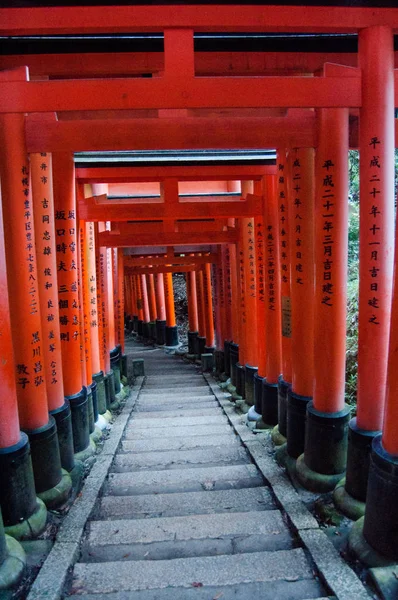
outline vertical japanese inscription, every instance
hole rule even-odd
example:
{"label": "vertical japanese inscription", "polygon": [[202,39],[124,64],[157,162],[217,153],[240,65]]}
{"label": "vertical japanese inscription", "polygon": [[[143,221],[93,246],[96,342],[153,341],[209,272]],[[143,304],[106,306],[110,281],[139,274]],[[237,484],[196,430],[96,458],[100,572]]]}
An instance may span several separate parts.
{"label": "vertical japanese inscription", "polygon": [[368,292],[368,304],[371,308],[370,314],[368,320],[372,325],[380,325],[378,313],[380,299],[379,280],[380,269],[379,266],[379,248],[383,239],[382,222],[382,213],[379,207],[379,201],[381,190],[381,171],[383,173],[381,157],[377,149],[381,146],[382,142],[377,136],[370,137],[369,146],[372,152],[369,162],[369,179],[367,183],[368,191],[368,196],[360,200],[366,202],[367,211],[370,216],[371,224],[369,228],[370,236],[368,243],[368,251],[370,282]]}
{"label": "vertical japanese inscription", "polygon": [[335,222],[335,179],[336,175],[335,170],[335,165],[330,158],[326,158],[322,164],[322,179],[320,191],[322,203],[321,202],[322,214],[322,227],[323,237],[322,241],[323,247],[322,290],[321,303],[329,307],[333,306],[333,298],[335,291],[335,276],[333,266],[334,262],[333,258],[335,249],[334,247],[335,241],[334,236],[336,223]]}

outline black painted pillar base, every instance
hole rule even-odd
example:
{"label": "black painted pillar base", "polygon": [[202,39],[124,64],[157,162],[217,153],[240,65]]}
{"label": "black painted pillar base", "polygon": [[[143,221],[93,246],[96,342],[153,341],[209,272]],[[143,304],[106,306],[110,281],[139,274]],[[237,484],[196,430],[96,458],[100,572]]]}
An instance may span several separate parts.
{"label": "black painted pillar base", "polygon": [[137,334],[138,336],[143,337],[144,333],[144,324],[143,320],[141,320],[137,318],[137,330],[136,328]]}
{"label": "black painted pillar base", "polygon": [[197,343],[198,331],[188,331],[188,354],[193,355],[197,354],[196,353],[196,345]]}
{"label": "black painted pillar base", "polygon": [[103,414],[107,411],[106,400],[106,394],[105,387],[104,374],[102,370],[92,376],[93,380],[97,385],[97,396],[98,414]]}
{"label": "black painted pillar base", "polygon": [[264,378],[260,376],[259,376],[257,372],[254,376],[254,404],[256,413],[260,415],[262,414],[262,387],[264,379]]}
{"label": "black painted pillar base", "polygon": [[178,345],[178,331],[177,326],[167,326],[166,324],[165,331],[165,345],[169,347],[179,346]]}
{"label": "black painted pillar base", "polygon": [[252,406],[255,402],[255,386],[254,379],[258,369],[257,367],[246,364],[245,367],[245,389],[244,396],[248,405]]}
{"label": "black painted pillar base", "polygon": [[90,385],[92,393],[93,410],[94,418],[94,422],[96,423],[98,419],[98,412],[97,391],[97,385],[95,381],[93,381]]}
{"label": "black painted pillar base", "polygon": [[230,354],[230,346],[232,342],[230,341],[224,341],[224,372],[228,379],[231,375],[231,371]]}
{"label": "black painted pillar base", "polygon": [[214,354],[215,370],[216,376],[220,376],[224,371],[225,360],[224,351],[220,350],[216,350]]}
{"label": "black painted pillar base", "polygon": [[371,450],[373,439],[381,433],[378,431],[369,431],[358,428],[356,418],[352,418],[349,424],[348,435],[347,468],[345,480],[338,483],[334,493],[334,501],[339,510],[348,517],[356,520],[365,514],[365,506],[367,490]]}
{"label": "black painted pillar base", "polygon": [[131,334],[134,330],[134,323],[133,318],[128,317],[126,321],[125,329],[126,329],[128,334]]}
{"label": "black painted pillar base", "polygon": [[237,384],[237,365],[239,362],[239,345],[231,341],[230,346],[230,371],[231,381],[232,385],[236,388]]}
{"label": "black painted pillar base", "polygon": [[165,335],[166,321],[162,320],[156,320],[156,341],[157,345],[164,345],[165,343]]}
{"label": "black painted pillar base", "polygon": [[236,366],[237,374],[236,389],[236,393],[243,398],[245,398],[245,370],[244,366],[237,362]]}
{"label": "black painted pillar base", "polygon": [[149,336],[150,340],[154,343],[156,343],[157,336],[156,323],[155,321],[151,321],[149,324]]}
{"label": "black painted pillar base", "polygon": [[204,349],[204,353],[207,354],[214,354],[215,350],[215,347],[213,346],[207,346],[205,345]]}
{"label": "black painted pillar base", "polygon": [[31,539],[37,537],[44,530],[46,525],[47,511],[43,503],[36,496],[32,462],[28,436],[21,431],[21,437],[18,443],[10,447],[0,449],[0,503],[6,532],[11,534],[18,539]]}
{"label": "black painted pillar base", "polygon": [[87,397],[88,411],[89,431],[90,435],[94,430],[95,429],[94,410],[92,394],[92,389],[90,385],[88,385],[87,388]]}
{"label": "black painted pillar base", "polygon": [[112,370],[114,374],[114,378],[115,394],[119,393],[121,390],[121,347],[122,346],[118,345],[110,351],[110,363]]}
{"label": "black painted pillar base", "polygon": [[57,428],[59,451],[60,453],[61,467],[70,473],[75,465],[73,439],[72,422],[70,406],[68,401],[66,401],[60,408],[50,411],[50,415],[54,417]]}
{"label": "black painted pillar base", "polygon": [[29,439],[36,494],[45,503],[48,508],[56,508],[64,504],[70,493],[72,485],[71,479],[69,475],[62,471],[58,440],[56,423],[54,418],[50,414],[48,423],[41,427],[31,430],[24,430]]}
{"label": "black painted pillar base", "polygon": [[291,458],[296,459],[304,452],[305,442],[305,436],[307,409],[307,404],[313,398],[300,395],[293,392],[292,388],[289,387],[287,397],[287,445],[286,449],[287,453]]}
{"label": "black painted pillar base", "polygon": [[325,492],[333,490],[344,474],[346,467],[347,453],[348,425],[350,417],[350,409],[347,405],[340,412],[328,413],[317,411],[310,401],[307,406],[307,417],[304,453],[298,458],[296,468],[297,476],[301,484],[307,489],[317,492]]}
{"label": "black painted pillar base", "polygon": [[133,323],[133,331],[136,333],[138,333],[138,317],[137,315],[133,315],[132,317]]}
{"label": "black painted pillar base", "polygon": [[149,341],[151,336],[150,331],[150,323],[144,321],[142,327],[142,334],[144,339],[148,341]]}
{"label": "black painted pillar base", "polygon": [[89,423],[89,413],[87,393],[86,387],[83,387],[80,392],[72,396],[66,397],[69,401],[72,415],[72,423],[74,447],[75,454],[82,452],[88,447],[90,442]]}
{"label": "black painted pillar base", "polygon": [[291,388],[291,384],[285,381],[281,375],[278,380],[278,426],[279,432],[281,436],[287,437],[287,415],[288,393]]}
{"label": "black painted pillar base", "polygon": [[196,355],[199,360],[200,360],[201,356],[205,351],[206,339],[204,336],[200,336],[198,335],[196,339]]}
{"label": "black painted pillar base", "polygon": [[271,427],[278,423],[278,384],[268,383],[265,377],[263,381],[262,398],[262,408],[261,413],[264,424]]}
{"label": "black painted pillar base", "polygon": [[386,452],[382,445],[382,436],[378,435],[373,439],[370,461],[365,518],[364,517],[363,535],[366,541],[376,552],[393,562],[398,562],[398,511],[397,507],[398,489],[398,456],[394,456]]}
{"label": "black painted pillar base", "polygon": [[112,370],[105,374],[105,381],[106,399],[107,409],[111,409],[113,404],[116,402],[115,387],[114,374]]}

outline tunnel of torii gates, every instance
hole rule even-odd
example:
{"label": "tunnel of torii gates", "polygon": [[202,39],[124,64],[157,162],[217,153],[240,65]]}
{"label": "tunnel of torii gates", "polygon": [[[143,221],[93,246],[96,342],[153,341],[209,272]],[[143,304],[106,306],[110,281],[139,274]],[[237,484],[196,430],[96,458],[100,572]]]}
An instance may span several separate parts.
{"label": "tunnel of torii gates", "polygon": [[[108,419],[126,372],[124,327],[160,344],[178,345],[171,273],[186,273],[189,320],[189,355],[213,357],[215,370],[272,430],[280,461],[294,467],[303,486],[316,491],[333,491],[337,507],[355,521],[350,538],[351,549],[369,564],[398,561],[398,295],[394,278],[394,98],[398,80],[394,67],[394,33],[398,31],[398,10],[330,7],[223,6],[177,6],[37,8],[0,10],[0,36],[90,35],[159,32],[164,34],[164,53],[11,54],[0,57],[1,296],[0,321],[0,501],[3,523],[0,530],[0,569],[21,550],[17,541],[38,536],[46,524],[46,510],[63,504],[69,493],[75,461],[93,453],[96,427]],[[349,147],[360,150],[360,214],[358,402],[355,419],[344,401],[345,366]],[[358,33],[358,52],[226,53],[196,53],[194,33],[225,32]],[[197,164],[153,165],[118,161],[125,150],[219,150],[276,149],[276,161]],[[78,152],[99,152],[98,162],[84,163]],[[101,152],[119,157],[107,163]]]}

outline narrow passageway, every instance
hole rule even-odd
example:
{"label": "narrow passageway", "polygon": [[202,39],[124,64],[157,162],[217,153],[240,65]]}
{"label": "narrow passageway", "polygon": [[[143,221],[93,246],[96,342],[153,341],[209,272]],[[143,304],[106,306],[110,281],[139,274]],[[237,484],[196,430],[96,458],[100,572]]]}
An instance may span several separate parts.
{"label": "narrow passageway", "polygon": [[179,356],[166,355],[162,349],[144,348],[130,342],[130,348],[138,357],[144,357],[146,377],[103,490],[91,519],[87,525],[79,562],[75,566],[70,594],[82,595],[85,600],[168,599],[250,599],[274,600],[278,598],[294,600],[327,597],[327,593],[314,575],[314,568],[305,552],[299,545],[273,500],[272,492],[240,442],[207,382],[194,366],[184,363]]}

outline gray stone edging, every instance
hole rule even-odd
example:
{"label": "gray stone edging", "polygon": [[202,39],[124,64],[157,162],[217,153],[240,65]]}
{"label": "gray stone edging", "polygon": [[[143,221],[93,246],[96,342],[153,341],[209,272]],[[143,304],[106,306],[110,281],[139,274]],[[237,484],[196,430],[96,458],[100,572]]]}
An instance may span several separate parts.
{"label": "gray stone edging", "polygon": [[145,378],[140,376],[136,381],[124,406],[112,427],[110,436],[104,443],[103,448],[84,483],[81,493],[72,506],[68,514],[65,518],[58,532],[54,545],[42,566],[27,596],[27,600],[60,600],[64,592],[64,586],[69,570],[78,561],[80,550],[80,543],[86,523],[93,509],[99,493],[111,466],[117,448],[119,444]]}
{"label": "gray stone edging", "polygon": [[369,600],[371,597],[365,587],[355,573],[340,556],[338,552],[300,498],[283,469],[279,467],[273,457],[273,445],[268,435],[263,433],[255,434],[242,422],[241,416],[237,414],[231,403],[210,375],[203,374],[211,389],[233,428],[263,476],[269,483],[282,509],[285,513],[304,546],[308,551],[322,578],[333,592],[338,600]]}

